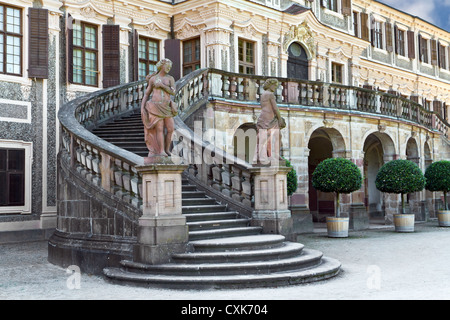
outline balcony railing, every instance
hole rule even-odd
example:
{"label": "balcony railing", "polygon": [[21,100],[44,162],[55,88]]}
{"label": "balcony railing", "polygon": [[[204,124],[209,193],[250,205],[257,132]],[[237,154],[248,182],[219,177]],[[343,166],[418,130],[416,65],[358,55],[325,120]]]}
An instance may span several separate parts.
{"label": "balcony railing", "polygon": [[[139,109],[146,85],[141,81],[111,88],[92,93],[67,103],[60,111],[59,117],[62,127],[62,155],[75,170],[92,184],[102,188],[122,200],[140,209],[143,202],[142,195],[142,179],[136,167],[144,163],[144,158],[120,148],[99,138],[89,131],[108,121]],[[184,143],[191,141],[183,147],[178,146],[178,153],[190,166],[187,171],[190,177],[204,187],[217,191],[224,199],[247,211],[252,211],[254,195],[252,180],[251,164],[241,160],[216,148],[196,135],[186,124],[191,122],[194,112],[205,105],[208,100],[240,101],[247,104],[257,104],[263,91],[262,86],[267,77],[232,73],[214,69],[201,69],[190,74],[177,82],[177,91],[175,99],[178,104],[180,112],[176,122],[178,136],[185,136]],[[278,78],[281,85],[275,94],[280,108],[287,107],[295,109],[320,109],[354,113],[361,115],[375,115],[391,119],[410,122],[442,134],[447,138],[449,125],[440,115],[426,110],[420,105],[410,100],[386,93],[378,92],[362,88],[319,82],[282,78]],[[192,161],[196,157],[204,154],[205,150],[214,157],[214,161],[205,163]]]}

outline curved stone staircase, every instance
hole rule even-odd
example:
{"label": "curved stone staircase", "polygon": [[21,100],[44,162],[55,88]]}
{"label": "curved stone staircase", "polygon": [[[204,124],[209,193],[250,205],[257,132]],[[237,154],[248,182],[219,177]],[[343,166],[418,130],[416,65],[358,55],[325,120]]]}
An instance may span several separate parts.
{"label": "curved stone staircase", "polygon": [[[251,226],[251,219],[242,216],[236,211],[228,210],[227,206],[209,197],[185,179],[182,186],[182,212],[186,217],[189,228],[189,252],[173,254],[171,263],[156,265],[149,265],[126,260],[121,261],[121,268],[104,268],[104,274],[109,281],[143,286],[186,289],[199,288],[224,288],[263,287],[306,283],[330,278],[338,274],[341,266],[339,261],[325,257],[318,251],[304,248],[303,244],[286,241],[285,236],[273,234],[262,234],[262,228]],[[147,153],[143,138],[143,132],[140,115],[136,114],[113,122],[93,131],[98,136],[118,146],[143,156]]]}

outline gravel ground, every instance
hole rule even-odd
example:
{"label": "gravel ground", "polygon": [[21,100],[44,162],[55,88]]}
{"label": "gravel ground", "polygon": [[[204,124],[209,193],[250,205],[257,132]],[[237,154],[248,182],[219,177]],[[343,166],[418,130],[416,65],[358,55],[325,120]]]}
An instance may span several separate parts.
{"label": "gravel ground", "polygon": [[302,235],[299,240],[305,247],[322,251],[327,256],[338,259],[342,264],[342,271],[338,276],[329,280],[303,285],[273,288],[226,290],[175,290],[139,288],[106,283],[102,277],[82,274],[77,279],[76,274],[47,262],[47,242],[37,242],[0,245],[0,300],[15,300],[28,299],[45,300],[124,300],[240,300],[244,299],[271,300],[380,300],[445,300],[450,299],[450,251],[447,245],[450,241],[450,228],[439,228],[436,220],[427,223],[417,224],[415,233],[395,233],[392,228],[378,228],[365,231],[351,232],[347,239],[329,239],[321,228],[312,234]]}

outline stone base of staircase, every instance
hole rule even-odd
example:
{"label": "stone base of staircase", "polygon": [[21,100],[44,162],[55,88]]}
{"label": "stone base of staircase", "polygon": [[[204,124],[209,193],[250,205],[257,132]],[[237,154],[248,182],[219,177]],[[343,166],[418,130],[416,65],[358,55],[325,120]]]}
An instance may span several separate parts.
{"label": "stone base of staircase", "polygon": [[[185,217],[189,232],[188,252],[180,253],[171,253],[170,263],[150,264],[139,262],[144,260],[121,260],[120,266],[103,268],[103,273],[106,279],[115,283],[149,287],[188,289],[268,287],[298,284],[328,279],[338,274],[341,266],[339,261],[321,256],[321,252],[305,248],[302,244],[286,241],[285,236],[274,234],[262,234],[263,227],[254,224],[248,217],[241,215],[238,211],[230,210],[227,205],[207,196],[205,192],[199,190],[185,179],[182,186],[182,212]],[[115,123],[108,124],[96,130],[98,136],[118,146],[143,156],[147,153],[143,138],[143,130],[139,113]]]}
{"label": "stone base of staircase", "polygon": [[255,235],[193,241],[189,243],[194,247],[193,252],[173,255],[174,263],[157,265],[149,265],[123,260],[120,268],[104,268],[104,274],[108,280],[117,283],[147,287],[159,287],[181,289],[209,289],[232,288],[268,287],[294,285],[313,282],[330,278],[338,274],[341,266],[338,260],[323,257],[321,252],[309,249],[304,249],[302,244],[284,241],[284,237],[277,235]]}

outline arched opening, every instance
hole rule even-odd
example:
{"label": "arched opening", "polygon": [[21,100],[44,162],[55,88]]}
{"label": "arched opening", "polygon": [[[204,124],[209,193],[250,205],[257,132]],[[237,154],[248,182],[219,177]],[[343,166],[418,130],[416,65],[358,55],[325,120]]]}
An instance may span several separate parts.
{"label": "arched opening", "polygon": [[287,72],[287,76],[290,78],[302,79],[303,80],[308,80],[308,58],[307,53],[303,47],[303,46],[296,42],[294,42],[289,46],[288,51]]}
{"label": "arched opening", "polygon": [[252,123],[245,123],[238,127],[238,128],[234,134],[233,139],[234,156],[238,157],[240,159],[250,163],[253,159],[256,147],[257,133],[256,124]]}
{"label": "arched opening", "polygon": [[365,140],[363,149],[364,153],[364,177],[365,205],[368,210],[370,222],[373,223],[385,223],[385,207],[383,194],[375,187],[375,181],[379,170],[384,163],[394,159],[394,144],[390,137],[386,134],[377,132],[369,135]]}
{"label": "arched opening", "polygon": [[308,147],[310,150],[308,160],[308,164],[309,186],[308,190],[309,196],[309,208],[313,218],[313,222],[325,222],[327,216],[333,216],[335,211],[334,194],[321,192],[315,189],[312,185],[312,175],[315,169],[320,162],[328,158],[341,156],[342,151],[345,150],[345,144],[342,135],[337,130],[329,128],[319,128],[313,132],[308,143]]}

